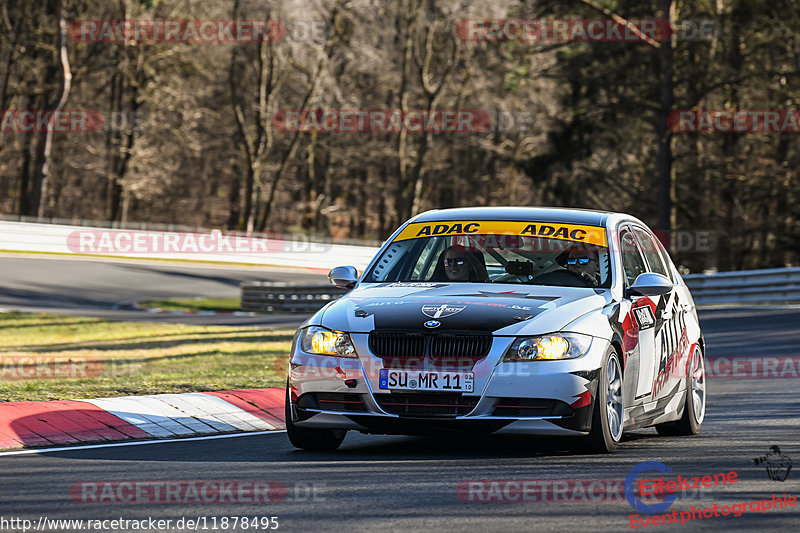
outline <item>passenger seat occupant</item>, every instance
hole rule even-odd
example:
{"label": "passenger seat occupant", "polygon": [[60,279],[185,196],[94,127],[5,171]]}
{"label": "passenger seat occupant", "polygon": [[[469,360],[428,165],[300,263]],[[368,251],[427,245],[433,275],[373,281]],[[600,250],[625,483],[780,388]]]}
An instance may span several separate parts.
{"label": "passenger seat occupant", "polygon": [[441,254],[433,275],[431,280],[438,281],[451,281],[456,282],[479,281],[486,281],[488,277],[486,271],[483,261],[483,255],[479,252],[469,251],[461,246],[450,246]]}

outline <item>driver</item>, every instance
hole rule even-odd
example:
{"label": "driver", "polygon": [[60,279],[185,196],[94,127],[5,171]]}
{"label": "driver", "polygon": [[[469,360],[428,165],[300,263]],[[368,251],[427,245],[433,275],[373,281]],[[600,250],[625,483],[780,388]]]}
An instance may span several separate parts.
{"label": "driver", "polygon": [[569,252],[566,266],[567,270],[579,275],[583,279],[595,286],[599,285],[599,273],[600,273],[597,248],[589,246],[576,246],[569,249]]}
{"label": "driver", "polygon": [[472,252],[459,245],[454,245],[447,248],[441,256],[441,261],[446,277],[447,281],[465,282],[468,281],[481,281],[486,279],[485,268],[480,267],[477,256],[480,252]]}

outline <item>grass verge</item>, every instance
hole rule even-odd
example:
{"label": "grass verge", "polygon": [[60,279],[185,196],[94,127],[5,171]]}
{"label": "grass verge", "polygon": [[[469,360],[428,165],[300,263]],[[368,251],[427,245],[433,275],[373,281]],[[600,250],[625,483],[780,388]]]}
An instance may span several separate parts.
{"label": "grass verge", "polygon": [[138,306],[142,308],[147,308],[160,309],[166,311],[190,311],[197,312],[204,311],[233,312],[241,310],[239,297],[234,298],[177,298],[139,302]]}
{"label": "grass verge", "polygon": [[47,400],[167,393],[194,392],[230,389],[281,386],[285,381],[285,366],[294,330],[267,330],[257,327],[204,326],[133,322],[114,322],[93,318],[11,312],[0,314],[0,331],[3,341],[0,347],[0,401]]}

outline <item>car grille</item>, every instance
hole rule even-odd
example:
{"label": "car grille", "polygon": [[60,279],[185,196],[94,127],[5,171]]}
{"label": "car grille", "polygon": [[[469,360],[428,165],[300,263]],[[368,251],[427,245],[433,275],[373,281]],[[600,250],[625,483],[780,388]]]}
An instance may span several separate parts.
{"label": "car grille", "polygon": [[453,417],[465,415],[472,411],[479,401],[479,397],[465,396],[454,394],[443,394],[395,393],[393,394],[375,394],[375,398],[380,407],[388,413],[402,416],[425,417]]}
{"label": "car grille", "polygon": [[457,357],[469,357],[475,359],[485,357],[491,348],[492,336],[488,334],[455,333],[428,334],[416,332],[387,332],[371,331],[369,337],[369,347],[372,353],[380,358],[393,357],[430,357],[434,358]]}

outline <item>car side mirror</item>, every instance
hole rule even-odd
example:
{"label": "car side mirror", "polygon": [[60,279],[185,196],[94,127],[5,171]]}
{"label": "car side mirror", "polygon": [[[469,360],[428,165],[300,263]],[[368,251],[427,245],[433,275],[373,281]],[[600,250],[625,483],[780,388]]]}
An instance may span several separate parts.
{"label": "car side mirror", "polygon": [[328,275],[328,280],[334,287],[342,289],[350,289],[355,286],[358,279],[358,274],[356,268],[352,266],[340,266],[332,269]]}
{"label": "car side mirror", "polygon": [[667,277],[661,274],[647,272],[639,275],[634,282],[632,286],[628,288],[628,295],[655,296],[667,294],[673,290],[674,285]]}

